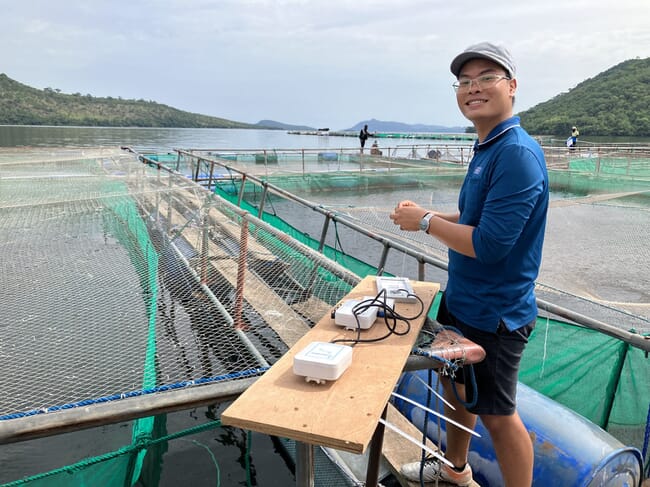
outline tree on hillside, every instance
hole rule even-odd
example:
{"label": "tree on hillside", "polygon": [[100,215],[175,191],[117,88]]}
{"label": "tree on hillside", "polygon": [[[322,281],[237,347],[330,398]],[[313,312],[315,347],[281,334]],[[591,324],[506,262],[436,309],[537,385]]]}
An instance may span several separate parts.
{"label": "tree on hillside", "polygon": [[578,126],[582,134],[605,136],[650,136],[650,58],[625,61],[594,77],[586,80],[570,90],[519,114],[523,126],[531,133],[538,135],[550,135],[563,136],[569,133],[573,125]]}

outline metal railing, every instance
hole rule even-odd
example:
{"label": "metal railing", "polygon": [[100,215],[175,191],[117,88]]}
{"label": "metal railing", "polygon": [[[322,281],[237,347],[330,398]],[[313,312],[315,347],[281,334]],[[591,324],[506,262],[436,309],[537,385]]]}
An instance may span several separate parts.
{"label": "metal railing", "polygon": [[[447,272],[448,268],[447,262],[402,244],[394,240],[374,232],[367,228],[356,223],[343,215],[302,198],[268,182],[261,178],[231,166],[220,160],[214,159],[185,150],[177,149],[178,161],[183,157],[188,158],[194,169],[193,174],[199,175],[202,164],[206,173],[213,175],[215,166],[227,169],[229,173],[237,174],[242,183],[239,191],[237,205],[240,206],[243,199],[245,182],[249,182],[259,186],[262,190],[257,218],[261,219],[264,212],[264,204],[271,193],[292,201],[323,215],[324,221],[319,240],[318,252],[323,252],[331,221],[342,225],[357,233],[380,243],[383,248],[379,261],[375,267],[378,271],[378,275],[382,274],[387,262],[389,251],[394,250],[401,253],[417,262],[418,274],[418,280],[425,281],[425,266],[430,265]],[[650,338],[636,333],[629,332],[571,310],[537,298],[537,304],[540,309],[581,325],[622,340],[640,349],[650,353]],[[145,162],[156,165],[160,169],[168,169],[162,164],[140,155],[141,159]],[[207,189],[212,190],[218,178],[208,177],[207,182]],[[207,181],[200,181],[204,186]]]}
{"label": "metal railing", "polygon": [[451,163],[463,166],[468,164],[473,154],[473,145],[457,143],[440,144],[428,143],[411,143],[377,147],[368,146],[362,151],[358,148],[285,149],[236,149],[218,148],[184,149],[183,152],[226,163],[230,162],[254,162],[266,166],[273,166],[279,163],[297,162],[301,162],[304,174],[307,163],[312,162],[348,162],[356,165],[361,170],[385,166],[390,168],[391,163],[411,163],[421,166],[433,161]]}

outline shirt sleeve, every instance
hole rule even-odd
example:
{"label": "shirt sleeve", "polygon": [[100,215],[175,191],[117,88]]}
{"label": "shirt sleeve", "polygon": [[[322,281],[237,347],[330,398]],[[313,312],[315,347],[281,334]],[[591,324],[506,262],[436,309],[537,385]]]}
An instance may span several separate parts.
{"label": "shirt sleeve", "polygon": [[513,144],[507,146],[497,155],[488,178],[487,194],[478,225],[474,229],[472,239],[477,260],[486,263],[495,263],[505,258],[516,243],[526,225],[544,190],[545,181],[540,161],[530,149],[521,145]]}

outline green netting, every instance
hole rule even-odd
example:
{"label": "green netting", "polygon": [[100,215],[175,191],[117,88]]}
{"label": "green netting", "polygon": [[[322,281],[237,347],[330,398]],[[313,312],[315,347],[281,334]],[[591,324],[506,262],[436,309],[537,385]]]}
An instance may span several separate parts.
{"label": "green netting", "polygon": [[[606,429],[615,437],[621,439],[627,439],[627,444],[634,445],[641,450],[644,444],[644,437],[647,432],[643,427],[650,413],[650,375],[649,358],[646,352],[632,347],[628,347],[624,362],[619,376],[619,380]],[[650,427],[647,423],[646,428]]]}
{"label": "green netting", "polygon": [[[347,255],[329,246],[325,245],[323,249],[323,254],[334,261],[337,262],[355,274],[361,277],[377,273],[377,269],[349,255]],[[319,246],[319,242],[285,222],[282,218],[267,212],[264,212],[261,219],[269,224],[285,233],[294,239],[316,250]],[[217,186],[214,193],[235,204],[237,203],[237,195],[232,192],[225,191],[223,187]],[[242,201],[239,206],[254,215],[258,215],[258,208],[249,203]]]}
{"label": "green netting", "polygon": [[99,485],[108,487],[128,486],[125,480],[128,475],[132,452],[129,447],[112,453],[87,460],[42,474],[4,484],[3,487],[15,487],[19,486],[34,487],[67,487],[71,486],[84,487],[94,487]]}
{"label": "green netting", "polygon": [[[242,470],[237,473],[243,477],[235,484],[248,486],[259,485],[260,477],[256,475],[254,434],[249,431],[223,426],[219,420],[213,420],[172,434],[167,434],[166,415],[153,417],[154,424],[153,437],[142,439],[138,442],[105,454],[82,460],[70,465],[1,485],[4,487],[67,487],[71,486],[86,487],[118,487],[168,485],[162,471],[166,459],[165,455],[174,450],[192,451],[194,455],[194,463],[186,466],[203,472],[210,471],[210,478],[202,478],[205,483],[215,478],[213,485],[235,486],[232,470],[225,474],[220,466],[225,460],[214,455],[210,446],[205,443],[207,438],[219,437],[234,449],[240,448],[239,453]],[[344,486],[359,485],[356,481],[337,468],[322,449],[316,448],[314,452],[315,477],[314,482],[315,487]],[[279,439],[289,455],[295,459],[295,441],[287,439]],[[144,461],[139,474],[134,476],[134,458],[143,457]]]}
{"label": "green netting", "polygon": [[[140,279],[149,318],[149,328],[142,383],[143,390],[156,385],[155,366],[155,340],[158,257],[145,226],[133,201],[120,198],[106,197],[103,202],[112,217],[105,217],[104,223],[111,234],[115,236],[126,249]],[[143,445],[150,440],[154,424],[154,417],[149,417],[134,421],[132,434],[133,444],[114,452],[86,459],[75,464],[7,484],[7,486],[24,485],[31,487],[85,486],[129,486],[135,484],[140,476],[144,459],[147,452]],[[124,183],[119,181],[104,181],[102,191],[106,194],[119,194],[126,191]]]}
{"label": "green netting", "polygon": [[624,443],[642,448],[648,408],[650,404],[650,368],[645,353],[620,340],[590,329],[555,320],[539,317],[522,360],[519,380],[583,416],[608,431]]}
{"label": "green netting", "polygon": [[634,159],[629,157],[602,157],[595,156],[576,159],[569,160],[569,170],[610,175],[641,176],[646,177],[650,176],[650,158],[638,158]]}
{"label": "green netting", "polygon": [[[154,425],[157,432],[155,439],[150,436],[142,437],[131,445],[126,446],[112,452],[85,459],[73,464],[47,472],[1,485],[4,487],[71,487],[93,487],[97,486],[108,487],[128,487],[140,482],[144,485],[158,485],[157,481],[153,483],[151,481],[160,475],[161,456],[167,451],[168,442],[222,426],[220,421],[213,421],[169,435],[163,434],[165,426],[163,416],[143,418],[147,424],[151,425],[150,433],[154,433]],[[147,462],[142,466],[146,457]]]}
{"label": "green netting", "polygon": [[[648,407],[650,403],[650,369],[644,353],[631,347],[624,342],[590,329],[560,321],[540,317],[522,361],[520,381],[587,418],[610,432],[624,443],[642,448]],[[376,268],[326,245],[322,253],[339,262],[360,276],[376,274]],[[264,211],[262,219],[296,239],[316,249],[318,242],[274,215]],[[239,189],[232,181],[226,186],[217,186],[215,192],[228,200],[236,203]],[[259,208],[253,204],[243,201],[238,206],[258,216]],[[430,311],[429,316],[435,318],[441,295],[439,294]],[[593,396],[595,390],[603,400],[584,400]],[[251,188],[250,194],[260,190]]]}
{"label": "green netting", "polygon": [[[129,250],[129,254],[134,266],[138,271],[148,316],[148,335],[143,368],[142,389],[147,390],[157,385],[155,362],[156,348],[156,323],[158,294],[157,289],[158,255],[149,237],[149,233],[139,214],[138,209],[133,200],[107,198],[105,203],[123,224],[119,225],[113,225],[113,230],[124,246]],[[154,417],[149,417],[134,421],[132,434],[133,444],[137,444],[144,440],[150,438],[154,425]],[[146,451],[139,451],[129,463],[131,482],[125,485],[132,485],[140,475],[144,458]],[[71,475],[75,478],[69,480],[72,485],[84,485],[85,470],[80,470],[81,478],[77,479],[77,471]],[[113,182],[112,184],[126,189],[123,182]]]}
{"label": "green netting", "polygon": [[[641,449],[650,399],[650,370],[646,354],[618,340],[591,330],[558,321],[539,318],[522,363],[520,380],[605,428],[622,441]],[[8,484],[48,487],[98,485],[131,486],[140,481],[143,485],[156,484],[155,478],[160,475],[161,459],[170,437],[156,431],[156,418],[144,418],[133,424],[132,444],[109,454],[97,456],[57,470]],[[130,260],[137,272],[148,317],[147,344],[135,353],[144,363],[142,370],[142,388],[157,386],[154,364],[155,348],[156,308],[158,289],[158,254],[149,238],[149,232],[134,202],[108,198],[102,201],[111,214],[105,218],[104,225],[128,251]],[[292,238],[314,249],[318,249],[319,242],[289,224],[277,215],[266,212],[262,216],[263,220],[288,235],[286,241],[281,237],[266,236],[265,243],[275,256],[299,269],[293,278],[305,290],[312,290],[312,281],[324,282],[337,292],[320,295],[318,286],[313,293],[331,304],[331,296],[344,296],[352,286],[300,252],[289,243]],[[437,185],[457,185],[462,175],[449,173],[426,174],[417,169],[410,169],[399,174],[395,171],[377,172],[370,176],[329,174],[325,175],[283,177],[282,187],[319,190],[379,187],[383,184],[420,185],[435,180]],[[586,192],[605,184],[610,192],[615,185],[620,185],[621,191],[648,190],[647,182],[620,177],[620,173],[613,171],[611,176],[577,175],[565,171],[561,176],[576,184],[586,184]],[[326,244],[322,253],[360,277],[376,274],[377,268]],[[237,203],[240,181],[221,181],[216,192],[229,201]],[[239,206],[256,215],[259,208],[243,201]],[[247,195],[261,193],[259,186],[247,187]],[[436,316],[440,293],[429,315]],[[109,194],[123,193],[118,187],[104,191]],[[172,166],[177,156],[170,156]]]}

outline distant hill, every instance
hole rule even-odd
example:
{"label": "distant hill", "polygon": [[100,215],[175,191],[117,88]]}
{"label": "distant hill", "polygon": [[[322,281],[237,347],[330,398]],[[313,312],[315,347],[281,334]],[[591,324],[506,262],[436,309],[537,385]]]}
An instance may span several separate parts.
{"label": "distant hill", "polygon": [[139,100],[130,100],[108,97],[95,97],[78,93],[72,94],[65,94],[50,88],[39,90],[13,80],[4,74],[0,74],[0,124],[11,125],[51,125],[143,127],[214,128],[260,128],[259,126],[183,111],[151,101]]}
{"label": "distant hill", "polygon": [[650,58],[625,61],[595,76],[580,83],[576,87],[549,100],[520,113],[522,126],[531,134],[544,135],[569,136],[573,125],[577,126],[581,136],[633,136],[650,137]]}
{"label": "distant hill", "polygon": [[465,133],[467,128],[463,126],[449,127],[437,125],[412,124],[390,121],[382,121],[374,119],[370,120],[362,121],[350,128],[344,130],[349,131],[360,131],[367,123],[369,132],[386,132],[409,133],[414,133],[418,132],[423,133]]}
{"label": "distant hill", "polygon": [[278,129],[285,130],[308,131],[316,130],[315,128],[303,125],[293,125],[271,120],[261,120],[254,125],[259,128]]}

